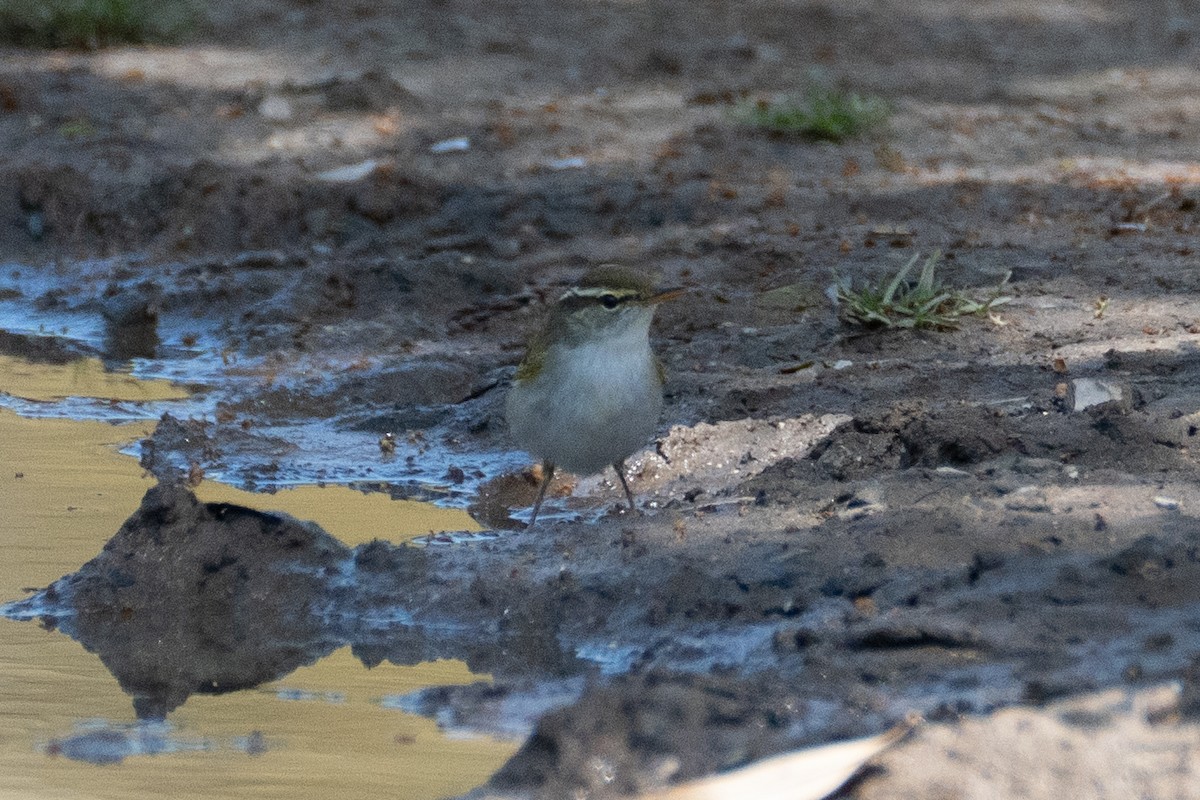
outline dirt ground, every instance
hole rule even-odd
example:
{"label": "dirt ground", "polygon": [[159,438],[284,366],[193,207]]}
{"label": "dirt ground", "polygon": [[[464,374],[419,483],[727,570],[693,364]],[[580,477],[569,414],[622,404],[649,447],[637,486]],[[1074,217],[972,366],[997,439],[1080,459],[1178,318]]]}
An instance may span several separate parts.
{"label": "dirt ground", "polygon": [[[101,318],[107,335],[95,348],[111,360],[186,352],[198,342],[219,355],[227,382],[201,381],[214,410],[205,420],[166,419],[144,449],[144,463],[166,480],[103,554],[48,597],[76,610],[130,608],[173,587],[221,635],[302,648],[247,656],[246,674],[221,675],[223,689],[249,685],[348,641],[366,664],[453,656],[495,676],[495,684],[426,692],[413,706],[453,726],[530,735],[480,796],[611,798],[648,791],[791,749],[881,731],[917,712],[927,720],[842,797],[1200,797],[1200,465],[1192,449],[1200,424],[1200,281],[1194,242],[1200,222],[1200,11],[1184,2],[464,2],[327,4],[254,0],[208,3],[204,22],[183,46],[79,53],[0,50],[0,259],[15,264],[0,292],[35,309]],[[545,303],[590,265],[616,259],[691,291],[660,311],[653,338],[670,374],[660,441],[632,462],[642,514],[621,513],[619,489],[602,476],[563,482],[545,526],[524,533],[510,515],[530,504],[535,486],[503,430],[502,387]],[[306,528],[284,547],[274,519],[260,525],[265,544],[217,554],[194,547],[194,531],[224,528],[171,481],[190,470],[266,487],[296,465],[282,427],[306,424],[395,438],[410,475],[371,488],[465,503],[500,536],[430,537],[425,547],[363,546],[352,552]],[[1011,302],[950,332],[868,331],[842,323],[825,295],[836,276],[880,281],[913,254],[938,250],[945,281],[984,296],[1003,280]],[[802,91],[814,72],[894,105],[888,131],[839,145],[765,136],[740,127],[729,112],[736,101]],[[212,674],[165,687],[129,631],[82,612],[63,626],[102,655],[148,716],[166,714]],[[290,582],[296,604],[269,616],[302,631],[265,631],[247,608],[279,591],[271,570],[241,569],[217,594],[246,601],[203,610],[211,567],[294,559],[323,578]],[[155,547],[182,554],[177,576],[114,571],[105,560]],[[50,360],[87,346],[3,337],[4,349]],[[405,609],[407,625],[380,629],[360,621],[382,607]],[[329,481],[365,476],[329,469]]]}

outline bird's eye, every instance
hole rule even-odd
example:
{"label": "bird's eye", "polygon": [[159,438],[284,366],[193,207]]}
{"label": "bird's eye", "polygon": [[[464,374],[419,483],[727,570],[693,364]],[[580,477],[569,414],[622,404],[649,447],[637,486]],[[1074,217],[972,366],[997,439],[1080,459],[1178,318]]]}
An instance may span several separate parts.
{"label": "bird's eye", "polygon": [[614,309],[619,305],[619,300],[614,294],[605,294],[601,296],[601,302],[606,309]]}

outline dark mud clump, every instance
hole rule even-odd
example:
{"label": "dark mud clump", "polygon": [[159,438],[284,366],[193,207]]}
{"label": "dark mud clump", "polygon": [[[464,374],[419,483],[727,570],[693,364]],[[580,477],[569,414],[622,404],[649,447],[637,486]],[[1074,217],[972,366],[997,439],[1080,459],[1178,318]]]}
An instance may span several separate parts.
{"label": "dark mud clump", "polygon": [[1049,405],[1045,411],[1035,408],[1021,414],[1010,414],[973,404],[927,409],[924,404],[909,402],[843,424],[801,459],[786,459],[765,469],[763,475],[746,485],[751,492],[767,491],[775,498],[783,487],[772,476],[784,476],[784,483],[803,479],[853,482],[912,468],[946,468],[972,472],[1000,474],[1013,468],[1015,459],[1050,461],[1085,469],[1118,469],[1165,473],[1196,472],[1196,468],[1186,449],[1190,422],[1174,417],[1103,406],[1073,415]]}
{"label": "dark mud clump", "polygon": [[84,357],[97,355],[96,351],[77,341],[59,337],[26,335],[0,330],[0,354],[15,356],[35,363],[57,365],[66,364]]}
{"label": "dark mud clump", "polygon": [[161,343],[158,332],[160,302],[156,291],[138,293],[116,294],[105,302],[101,310],[105,325],[105,353],[111,359],[122,361],[138,358],[154,358]]}
{"label": "dark mud clump", "polygon": [[626,797],[675,782],[733,768],[793,747],[808,710],[802,699],[766,677],[737,681],[719,677],[652,673],[620,679],[607,686],[594,686],[569,708],[547,714],[517,754],[493,776],[487,787],[500,792],[520,790],[522,795],[549,800],[581,794],[597,799]]}
{"label": "dark mud clump", "polygon": [[47,592],[67,600],[75,614],[62,619],[61,626],[101,659],[133,700],[140,718],[162,718],[194,693],[222,693],[255,686],[311,662],[331,649],[320,615],[328,603],[330,582],[349,558],[349,551],[317,527],[282,516],[219,503],[199,503],[188,490],[170,483],[155,487],[98,556],[73,575],[56,582]]}

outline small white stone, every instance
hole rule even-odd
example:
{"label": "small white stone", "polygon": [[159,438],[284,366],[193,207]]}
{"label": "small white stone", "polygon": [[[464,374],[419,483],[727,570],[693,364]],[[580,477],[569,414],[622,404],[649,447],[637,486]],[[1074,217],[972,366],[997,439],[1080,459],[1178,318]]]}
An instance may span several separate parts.
{"label": "small white stone", "polygon": [[940,466],[935,469],[935,473],[943,476],[959,478],[964,477],[972,477],[970,472],[947,466]]}
{"label": "small white stone", "polygon": [[441,154],[457,152],[464,152],[470,150],[470,141],[468,137],[457,137],[437,142],[430,147],[430,152],[437,154]]}
{"label": "small white stone", "polygon": [[587,160],[581,156],[576,156],[572,157],[549,160],[546,165],[551,170],[556,170],[578,169],[587,166]]}
{"label": "small white stone", "polygon": [[375,171],[378,165],[376,160],[372,159],[355,164],[331,169],[317,174],[316,178],[325,182],[338,183],[348,183],[357,181],[368,176]]}
{"label": "small white stone", "polygon": [[258,106],[258,113],[265,118],[269,120],[278,122],[290,120],[293,115],[292,107],[288,100],[279,95],[272,94],[265,96]]}
{"label": "small white stone", "polygon": [[1126,409],[1129,405],[1131,394],[1127,386],[1119,381],[1091,378],[1079,378],[1071,381],[1069,385],[1068,403],[1072,411],[1080,411],[1103,404],[1113,402]]}
{"label": "small white stone", "polygon": [[1180,502],[1176,499],[1163,496],[1158,496],[1154,498],[1155,505],[1160,508],[1166,510],[1178,510],[1180,507]]}

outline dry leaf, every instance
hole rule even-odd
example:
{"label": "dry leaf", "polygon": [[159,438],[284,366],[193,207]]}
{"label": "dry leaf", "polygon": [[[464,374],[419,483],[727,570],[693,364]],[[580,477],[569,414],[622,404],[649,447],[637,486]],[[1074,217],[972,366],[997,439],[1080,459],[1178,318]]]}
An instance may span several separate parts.
{"label": "dry leaf", "polygon": [[661,791],[641,795],[638,800],[730,800],[734,798],[760,800],[820,800],[835,791],[858,772],[868,761],[902,738],[911,730],[911,726],[899,726],[883,734],[803,750],[766,759],[734,771],[689,782]]}
{"label": "dry leaf", "polygon": [[770,290],[757,295],[754,299],[755,305],[765,308],[772,308],[798,312],[822,303],[824,299],[824,294],[820,288],[806,283],[795,283]]}
{"label": "dry leaf", "polygon": [[397,133],[399,129],[400,118],[397,114],[391,113],[386,114],[376,115],[372,117],[372,126],[375,133],[381,136],[391,136]]}
{"label": "dry leaf", "polygon": [[191,462],[187,478],[187,485],[191,488],[195,488],[203,482],[205,473],[203,467],[197,462]]}
{"label": "dry leaf", "polygon": [[873,153],[879,165],[884,169],[893,173],[903,173],[909,171],[909,164],[901,152],[885,144],[881,144],[874,149]]}

